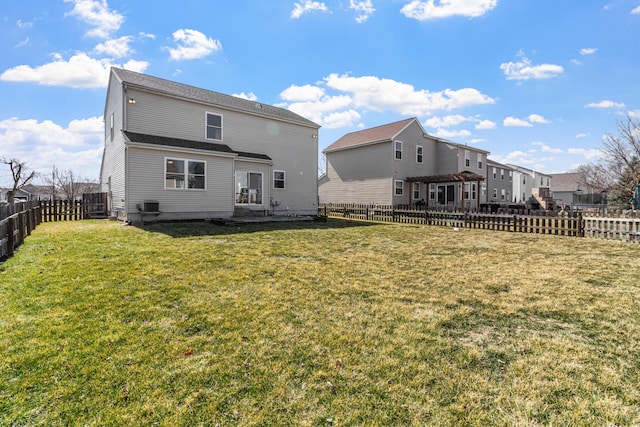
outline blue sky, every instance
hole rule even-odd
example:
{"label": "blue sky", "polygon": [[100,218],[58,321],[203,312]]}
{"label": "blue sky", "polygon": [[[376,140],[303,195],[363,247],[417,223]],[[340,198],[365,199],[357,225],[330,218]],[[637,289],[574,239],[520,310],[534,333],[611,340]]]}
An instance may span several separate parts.
{"label": "blue sky", "polygon": [[[550,173],[563,172],[598,158],[603,133],[615,133],[617,121],[630,116],[640,119],[640,0],[324,0],[236,0],[229,2],[194,0],[144,2],[137,0],[3,0],[0,18],[0,156],[20,158],[36,171],[47,173],[53,165],[91,179],[98,179],[103,142],[102,119],[109,67],[118,66],[172,80],[288,108],[320,124],[319,149],[325,148],[345,133],[416,116],[429,134],[490,151],[490,158]],[[1,167],[0,185],[9,184],[8,168]]]}

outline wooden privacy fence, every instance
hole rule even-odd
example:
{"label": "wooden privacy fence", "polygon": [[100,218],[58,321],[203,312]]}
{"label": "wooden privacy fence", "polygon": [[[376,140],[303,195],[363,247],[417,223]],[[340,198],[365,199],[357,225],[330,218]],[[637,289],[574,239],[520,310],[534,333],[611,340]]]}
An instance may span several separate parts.
{"label": "wooden privacy fence", "polygon": [[604,218],[586,217],[580,212],[565,212],[561,214],[555,213],[551,215],[543,211],[540,215],[475,213],[431,211],[412,208],[401,208],[383,205],[349,204],[324,204],[319,206],[319,214],[326,216],[388,222],[431,225],[524,233],[548,234],[566,236],[624,240],[632,242],[640,242],[640,219],[618,218]]}
{"label": "wooden privacy fence", "polygon": [[82,201],[32,201],[15,203],[11,205],[0,205],[0,259],[11,256],[18,247],[23,243],[25,238],[42,222],[70,221],[77,221],[89,218],[107,218],[107,204],[106,193],[97,193],[84,196]]}
{"label": "wooden privacy fence", "polygon": [[0,260],[12,255],[17,247],[21,245],[25,239],[36,227],[41,222],[41,218],[39,214],[40,207],[39,202],[24,202],[0,206]]}

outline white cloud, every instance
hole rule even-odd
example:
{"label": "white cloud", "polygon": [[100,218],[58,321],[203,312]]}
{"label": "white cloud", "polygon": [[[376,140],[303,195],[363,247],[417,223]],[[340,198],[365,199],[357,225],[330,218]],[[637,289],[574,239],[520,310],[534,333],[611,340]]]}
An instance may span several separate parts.
{"label": "white cloud", "polygon": [[129,45],[134,38],[130,36],[124,36],[117,39],[111,39],[97,45],[94,49],[96,53],[108,55],[112,57],[118,58],[123,57],[130,55],[132,51]]}
{"label": "white cloud", "polygon": [[632,14],[640,14],[640,6],[638,6],[632,10],[631,13]]}
{"label": "white cloud", "polygon": [[143,32],[140,32],[139,35],[144,38],[148,38],[153,40],[157,39],[156,38],[155,34]]}
{"label": "white cloud", "polygon": [[593,160],[599,159],[603,156],[603,152],[601,150],[597,149],[572,148],[570,148],[566,151],[570,154],[575,155],[579,155],[585,157],[586,159]]}
{"label": "white cloud", "polygon": [[[107,59],[94,59],[83,53],[72,56],[68,61],[63,60],[59,55],[55,55],[55,61],[36,67],[22,65],[9,69],[0,74],[0,81],[27,82],[33,82],[47,86],[64,86],[76,88],[91,88],[106,87],[110,68],[114,66],[121,67]],[[124,68],[136,71],[143,72],[148,65],[147,61],[131,61],[125,63]]]}
{"label": "white cloud", "polygon": [[331,113],[323,117],[322,122],[323,127],[330,129],[335,129],[343,127],[352,126],[360,120],[361,116],[358,112],[352,109],[344,111]]}
{"label": "white cloud", "polygon": [[503,122],[503,126],[508,127],[529,127],[533,126],[532,124],[527,121],[513,117],[509,116],[510,117],[505,118]]}
{"label": "white cloud", "polygon": [[558,148],[553,148],[545,144],[540,144],[540,150],[541,152],[557,154],[563,153],[563,150]]}
{"label": "white cloud", "polygon": [[322,2],[313,1],[309,0],[303,0],[299,3],[295,3],[294,8],[291,12],[290,19],[295,19],[300,18],[303,14],[308,13],[315,11],[327,12],[329,11],[326,5]]}
{"label": "white cloud", "polygon": [[16,48],[18,48],[29,45],[30,43],[30,39],[31,38],[27,37],[25,39],[14,46]]}
{"label": "white cloud", "polygon": [[470,139],[468,142],[472,144],[476,144],[478,143],[485,142],[486,140],[482,138],[473,138],[475,139]]}
{"label": "white cloud", "polygon": [[94,28],[86,33],[88,36],[104,38],[108,38],[110,34],[118,30],[124,21],[124,17],[116,11],[110,10],[106,0],[63,0],[66,2],[70,2],[74,4],[73,9],[65,15],[75,16],[80,20],[85,22]]}
{"label": "white cloud", "polygon": [[353,110],[352,105],[352,98],[345,95],[338,96],[327,96],[315,101],[309,101],[295,102],[285,107],[294,112],[303,116],[316,123],[323,125],[325,118],[332,114]]}
{"label": "white cloud", "polygon": [[369,18],[374,13],[376,9],[374,8],[371,0],[359,1],[354,0],[350,0],[350,9],[357,11],[356,20],[358,23],[362,23],[366,22]]}
{"label": "white cloud", "polygon": [[306,85],[302,86],[293,85],[280,93],[280,98],[286,101],[297,102],[317,101],[321,99],[325,92],[322,88],[315,86],[310,85]]}
{"label": "white cloud", "polygon": [[590,135],[586,133],[578,133],[575,137],[578,139],[587,137]]}
{"label": "white cloud", "polygon": [[19,19],[16,23],[17,26],[22,29],[27,28],[32,28],[33,26],[33,22],[25,22]]}
{"label": "white cloud", "polygon": [[478,130],[486,130],[495,129],[496,127],[496,123],[492,121],[488,120],[484,120],[475,125],[475,129]]}
{"label": "white cloud", "polygon": [[541,116],[536,114],[532,114],[528,116],[528,118],[530,123],[536,123],[545,124],[549,123],[548,120]]}
{"label": "white cloud", "polygon": [[624,103],[620,103],[609,100],[602,100],[602,101],[595,103],[590,103],[585,106],[587,108],[603,108],[601,109],[610,108],[624,108],[625,104]]}
{"label": "white cloud", "polygon": [[467,137],[471,135],[471,133],[467,130],[453,130],[437,129],[437,130],[434,134],[434,136],[447,139],[451,138],[462,137]]}
{"label": "white cloud", "polygon": [[580,50],[580,54],[584,56],[594,54],[597,50],[597,48],[583,48],[581,49]]}
{"label": "white cloud", "polygon": [[519,60],[516,62],[501,63],[500,68],[503,72],[508,80],[519,80],[540,79],[544,79],[556,77],[564,72],[563,66],[552,64],[546,64],[532,65],[531,60],[525,56],[523,52],[519,52],[517,56]]}
{"label": "white cloud", "polygon": [[145,73],[144,72],[149,65],[150,64],[146,61],[129,60],[129,61],[124,64],[123,67],[125,69],[141,73]]}
{"label": "white cloud", "polygon": [[97,178],[103,149],[104,127],[102,117],[95,117],[73,120],[65,127],[48,120],[40,122],[34,119],[21,120],[16,117],[0,121],[0,146],[9,151],[17,158],[27,163],[30,169],[38,172],[45,173],[51,169],[54,164],[61,170],[71,169],[83,177],[91,179]]}
{"label": "white cloud", "polygon": [[253,101],[257,101],[258,99],[258,97],[252,92],[248,93],[250,94],[244,94],[246,93],[242,92],[239,94],[235,94],[231,95],[233,96],[244,99]]}
{"label": "white cloud", "polygon": [[439,92],[432,92],[425,90],[417,90],[411,85],[387,79],[370,76],[353,77],[347,74],[340,75],[336,74],[332,74],[323,79],[329,88],[350,94],[356,107],[371,109],[377,111],[396,111],[402,114],[420,116],[435,110],[450,110],[475,105],[492,104],[496,101],[473,88],[465,88],[457,90],[446,89]]}
{"label": "white cloud", "polygon": [[457,125],[470,120],[470,119],[461,115],[449,115],[442,117],[433,117],[429,119],[424,123],[427,127],[436,128],[445,128]]}
{"label": "white cloud", "polygon": [[172,34],[174,40],[179,46],[175,48],[168,48],[172,60],[184,60],[199,59],[207,56],[214,52],[221,50],[222,46],[220,41],[211,38],[199,31],[191,29],[179,29]]}
{"label": "white cloud", "polygon": [[640,119],[640,110],[633,110],[635,111],[630,111],[627,113],[630,118],[639,119]]}
{"label": "white cloud", "polygon": [[496,7],[498,0],[439,0],[436,5],[436,0],[414,0],[402,7],[401,11],[407,18],[411,18],[422,21],[431,19],[446,18],[453,16],[480,17]]}

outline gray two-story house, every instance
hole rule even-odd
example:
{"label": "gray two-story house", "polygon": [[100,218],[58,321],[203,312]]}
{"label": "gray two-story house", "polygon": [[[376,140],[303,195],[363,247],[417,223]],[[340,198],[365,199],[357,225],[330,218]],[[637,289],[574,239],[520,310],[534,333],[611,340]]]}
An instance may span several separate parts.
{"label": "gray two-story house", "polygon": [[122,69],[111,68],[104,114],[105,130],[105,143],[100,175],[101,189],[109,194],[109,209],[112,216],[124,221],[224,218],[252,211],[267,214],[286,214],[309,215],[317,213],[317,183],[318,125],[288,110]]}
{"label": "gray two-story house", "polygon": [[486,159],[488,152],[438,138],[427,134],[416,117],[346,134],[323,150],[326,160],[326,172],[319,180],[319,199],[321,203],[359,203],[389,205],[425,205],[431,208],[453,208],[476,209],[480,203],[480,184],[486,177]]}

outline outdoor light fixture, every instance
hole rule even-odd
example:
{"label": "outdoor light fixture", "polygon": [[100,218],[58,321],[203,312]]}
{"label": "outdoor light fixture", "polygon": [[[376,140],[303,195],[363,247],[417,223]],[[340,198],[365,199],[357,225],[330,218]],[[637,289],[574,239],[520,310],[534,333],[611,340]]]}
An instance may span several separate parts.
{"label": "outdoor light fixture", "polygon": [[128,101],[129,104],[135,104],[136,102],[137,101],[133,98],[129,98]]}

